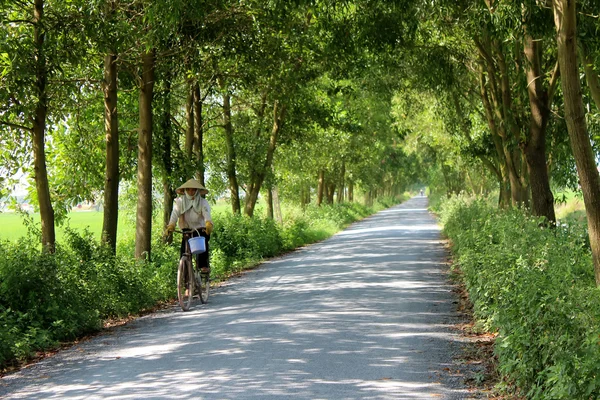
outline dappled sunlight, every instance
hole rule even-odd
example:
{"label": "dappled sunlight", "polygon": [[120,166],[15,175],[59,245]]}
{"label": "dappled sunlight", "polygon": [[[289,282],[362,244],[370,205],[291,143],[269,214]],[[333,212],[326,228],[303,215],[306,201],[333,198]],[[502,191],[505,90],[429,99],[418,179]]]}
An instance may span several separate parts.
{"label": "dappled sunlight", "polygon": [[389,208],[391,209],[384,210],[378,213],[380,215],[391,215],[395,214],[408,213],[412,215],[416,214],[420,212],[424,213],[428,213],[428,212],[427,208]]}
{"label": "dappled sunlight", "polygon": [[344,236],[360,234],[375,233],[395,231],[440,231],[441,227],[436,224],[426,224],[424,225],[399,225],[378,227],[357,229],[352,229],[341,232],[335,235],[338,236]]}
{"label": "dappled sunlight", "polygon": [[147,346],[133,347],[128,348],[124,351],[120,352],[119,353],[118,357],[123,358],[138,358],[150,360],[151,359],[158,359],[161,355],[170,353],[185,345],[185,343],[166,343],[164,344]]}

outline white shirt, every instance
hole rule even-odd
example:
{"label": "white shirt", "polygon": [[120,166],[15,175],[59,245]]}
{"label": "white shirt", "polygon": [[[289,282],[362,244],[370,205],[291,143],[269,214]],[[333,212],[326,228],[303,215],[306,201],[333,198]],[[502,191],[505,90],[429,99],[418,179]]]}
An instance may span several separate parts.
{"label": "white shirt", "polygon": [[210,211],[210,206],[207,200],[199,196],[193,203],[186,199],[185,199],[184,195],[175,199],[173,210],[170,219],[169,224],[174,225],[177,221],[180,229],[198,229],[206,227],[206,222],[208,221],[212,222]]}

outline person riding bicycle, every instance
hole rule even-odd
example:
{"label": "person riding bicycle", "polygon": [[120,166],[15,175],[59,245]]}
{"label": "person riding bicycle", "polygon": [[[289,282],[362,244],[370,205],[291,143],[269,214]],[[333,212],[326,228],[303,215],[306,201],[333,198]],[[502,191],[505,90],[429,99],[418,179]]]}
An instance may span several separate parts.
{"label": "person riding bicycle", "polygon": [[166,229],[165,235],[168,236],[175,230],[175,223],[178,223],[179,228],[183,230],[192,230],[186,235],[182,235],[182,239],[180,255],[184,254],[186,247],[186,240],[192,237],[196,237],[200,236],[205,237],[206,251],[196,255],[196,262],[197,266],[203,272],[210,272],[208,255],[209,253],[209,242],[213,227],[210,210],[210,206],[207,200],[203,196],[209,192],[201,183],[194,179],[190,179],[175,190],[180,196],[175,199],[169,223]]}

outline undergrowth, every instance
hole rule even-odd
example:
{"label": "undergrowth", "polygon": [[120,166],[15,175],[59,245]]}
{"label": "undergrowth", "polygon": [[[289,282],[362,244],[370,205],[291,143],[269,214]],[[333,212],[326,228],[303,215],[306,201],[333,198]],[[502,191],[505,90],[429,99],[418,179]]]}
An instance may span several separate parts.
{"label": "undergrowth", "polygon": [[441,203],[440,214],[445,232],[449,239],[473,306],[475,316],[486,329],[498,333],[495,348],[503,381],[502,390],[532,399],[600,399],[600,292],[595,283],[588,237],[583,224],[560,225],[553,229],[546,229],[539,218],[532,218],[524,210],[514,209],[500,211],[484,200],[473,200],[462,197],[454,197]]}

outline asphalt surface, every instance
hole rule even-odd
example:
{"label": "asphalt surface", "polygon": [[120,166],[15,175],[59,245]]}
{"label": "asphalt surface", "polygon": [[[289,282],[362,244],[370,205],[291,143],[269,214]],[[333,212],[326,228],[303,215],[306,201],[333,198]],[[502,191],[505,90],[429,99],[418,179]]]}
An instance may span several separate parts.
{"label": "asphalt surface", "polygon": [[453,359],[460,357],[461,337],[451,326],[460,320],[456,310],[456,298],[448,279],[445,264],[447,257],[435,219],[426,210],[427,198],[417,197],[368,218],[327,240],[272,260],[213,291],[207,306],[197,302],[188,313],[175,307],[138,319],[127,325],[61,352],[30,367],[0,379],[0,398],[5,399],[398,399],[459,399],[470,398]]}

